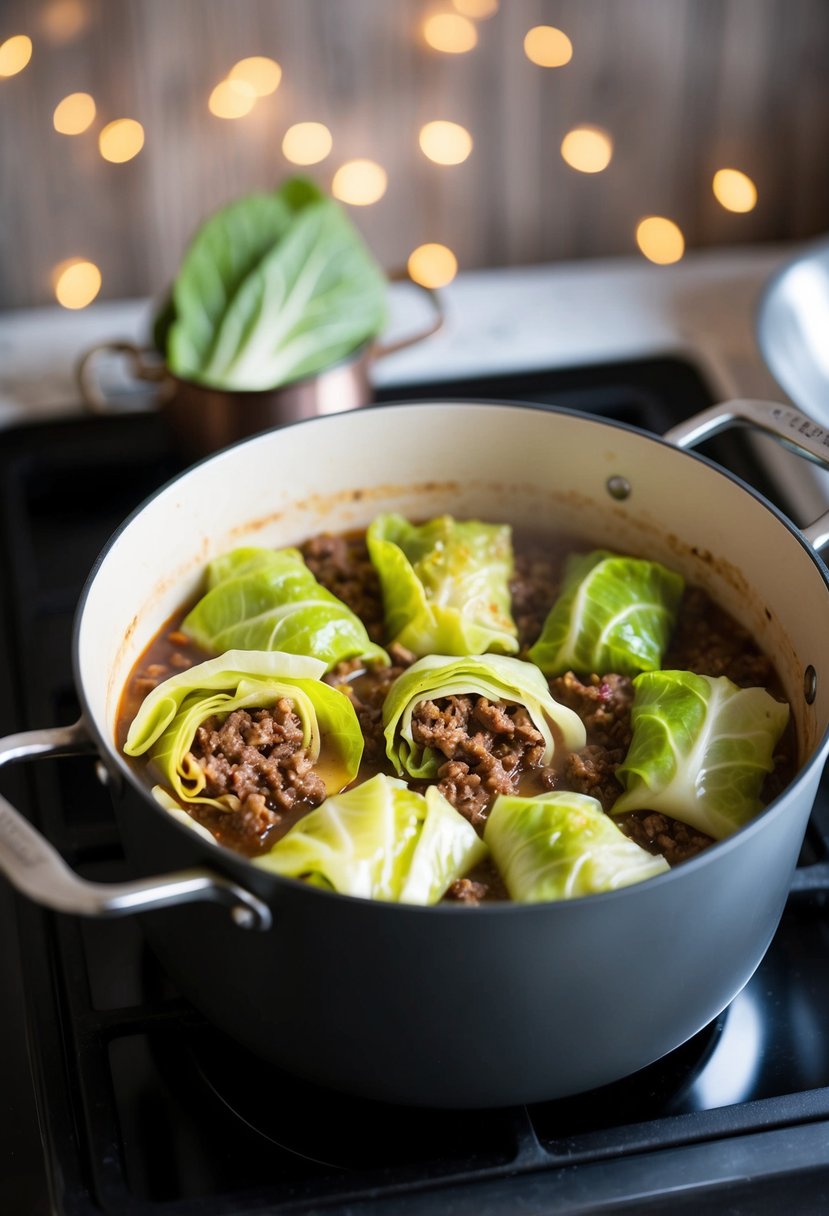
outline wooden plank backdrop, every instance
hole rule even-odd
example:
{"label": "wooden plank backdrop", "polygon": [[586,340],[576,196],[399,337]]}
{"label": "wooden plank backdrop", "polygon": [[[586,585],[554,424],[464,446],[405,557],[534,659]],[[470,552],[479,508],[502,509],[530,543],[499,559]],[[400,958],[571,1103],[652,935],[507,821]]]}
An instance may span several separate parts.
{"label": "wooden plank backdrop", "polygon": [[[21,73],[0,80],[0,308],[53,301],[53,269],[66,258],[85,256],[101,267],[104,299],[163,291],[197,222],[212,209],[242,192],[273,185],[294,171],[280,152],[283,133],[294,122],[316,119],[331,128],[334,149],[326,160],[306,171],[327,187],[338,164],[357,156],[375,159],[388,171],[388,192],[375,205],[349,210],[384,266],[398,265],[420,242],[440,241],[454,250],[462,268],[632,253],[636,223],[645,214],[667,215],[681,226],[689,248],[803,238],[829,230],[829,3],[825,0],[502,0],[494,16],[477,22],[478,45],[466,55],[442,54],[427,47],[422,34],[423,19],[451,3],[432,0],[1,0],[0,41],[21,32],[33,38],[32,60]],[[208,113],[207,97],[237,59],[256,54],[272,56],[284,68],[280,87],[243,119],[227,121]],[[588,176],[568,168],[559,152],[562,136],[580,122],[603,126],[614,139],[614,157],[606,171]],[[450,119],[468,128],[475,146],[464,164],[441,167],[418,150],[418,129],[431,119]],[[131,116],[143,123],[147,142],[137,157],[122,165],[103,161],[96,136],[106,121]],[[523,53],[524,34],[536,24],[555,25],[572,38],[574,58],[563,68],[540,69]],[[727,213],[713,198],[710,178],[723,166],[745,170],[758,185],[758,205],[748,214]],[[70,138],[53,130],[52,112],[63,96],[82,89],[97,100],[97,118],[88,132]]]}

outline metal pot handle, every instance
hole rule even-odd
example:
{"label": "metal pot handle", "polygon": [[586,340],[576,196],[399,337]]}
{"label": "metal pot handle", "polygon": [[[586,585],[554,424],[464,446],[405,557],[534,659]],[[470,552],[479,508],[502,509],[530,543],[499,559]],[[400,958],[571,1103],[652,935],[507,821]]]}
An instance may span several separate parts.
{"label": "metal pot handle", "polygon": [[100,415],[111,412],[113,405],[99,383],[96,366],[100,355],[106,353],[123,356],[126,360],[131,374],[137,380],[157,385],[157,404],[161,404],[169,398],[173,389],[173,383],[157,352],[149,348],[143,348],[132,342],[123,340],[114,340],[94,345],[82,355],[75,369],[77,383],[84,407],[91,413]]}
{"label": "metal pot handle", "polygon": [[[746,425],[771,436],[793,452],[829,470],[829,431],[809,417],[790,406],[761,400],[737,399],[715,405],[668,430],[662,438],[680,448],[691,448],[708,438],[734,425]],[[806,541],[818,552],[829,543],[829,510],[808,527],[801,530]]]}
{"label": "metal pot handle", "polygon": [[[71,870],[59,853],[5,798],[0,797],[0,870],[18,891],[38,903],[57,911],[78,915],[111,917],[130,914],[197,900],[211,900],[226,905],[235,924],[246,929],[268,929],[272,922],[270,910],[265,903],[235,883],[206,868],[195,868],[167,875],[121,883],[96,883],[82,878]],[[96,753],[96,749],[81,720],[72,726],[26,732],[0,739],[0,766],[19,759]]]}
{"label": "metal pot handle", "polygon": [[425,286],[412,279],[406,268],[400,268],[387,274],[389,282],[404,282],[409,283],[425,293],[431,303],[434,313],[433,320],[421,330],[400,339],[388,343],[378,342],[371,347],[371,356],[374,361],[418,343],[431,336],[442,328],[445,318],[442,300],[436,290]]}

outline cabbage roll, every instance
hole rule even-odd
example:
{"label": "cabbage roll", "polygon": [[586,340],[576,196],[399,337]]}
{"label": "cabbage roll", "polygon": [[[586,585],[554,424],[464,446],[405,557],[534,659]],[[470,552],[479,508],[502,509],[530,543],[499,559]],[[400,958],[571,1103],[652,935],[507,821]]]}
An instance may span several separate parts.
{"label": "cabbage roll", "polygon": [[319,583],[296,548],[274,550],[244,546],[212,560],[207,567],[207,591],[182,622],[181,629],[205,650],[220,653],[230,649],[285,652],[322,659],[329,670],[341,661],[356,658],[372,664],[388,665],[388,657],[381,647],[372,643],[362,622],[341,600]]}
{"label": "cabbage roll", "polygon": [[487,854],[486,846],[471,826],[433,786],[422,795],[409,789],[404,781],[381,774],[327,801],[297,822],[269,851],[254,862],[263,868],[288,877],[303,878],[343,894],[379,900],[423,905],[436,903],[456,879],[462,877]]}
{"label": "cabbage roll", "polygon": [[381,582],[388,638],[420,656],[428,654],[465,655],[489,652],[514,653],[518,651],[517,632],[511,613],[509,582],[514,569],[510,527],[473,521],[458,522],[448,514],[416,526],[395,513],[377,516],[367,531],[368,550]]}
{"label": "cabbage roll", "polygon": [[513,901],[528,903],[567,899],[613,890],[645,880],[670,870],[664,857],[652,855],[624,835],[604,812],[597,800],[579,793],[558,791],[532,798],[499,794],[485,827],[484,838]]}
{"label": "cabbage roll", "polygon": [[383,722],[387,756],[400,776],[406,775],[416,778],[434,778],[445,758],[432,748],[419,746],[413,736],[412,714],[420,703],[454,696],[479,695],[490,701],[524,706],[544,742],[543,766],[552,763],[558,737],[568,750],[578,750],[586,744],[585,726],[575,712],[555,701],[541,672],[533,665],[508,656],[488,655],[462,657],[429,655],[417,661],[395,680],[388,692],[383,705]]}
{"label": "cabbage roll", "polygon": [[789,707],[760,687],[740,688],[725,676],[714,678],[677,670],[641,674],[633,681],[632,739],[628,754],[616,774],[625,789],[610,811],[615,816],[638,810],[658,811],[681,821],[714,838],[723,839],[751,819],[762,807],[761,793],[764,777],[774,768],[774,751],[789,719]]}
{"label": "cabbage roll", "polygon": [[326,664],[314,658],[273,652],[231,651],[166,679],[148,694],[130,727],[123,751],[131,757],[147,755],[169,791],[184,805],[200,804],[223,810],[238,810],[240,801],[233,793],[211,798],[204,793],[207,782],[204,770],[191,752],[198,728],[210,718],[226,719],[234,710],[271,709],[283,698],[289,701],[302,729],[301,747],[305,749],[328,794],[337,793],[354,779],[359,768],[363,747],[363,736],[352,704],[342,693],[320,681]]}
{"label": "cabbage roll", "polygon": [[676,615],[684,588],[683,577],[656,562],[617,555],[603,549],[584,555],[573,555],[566,561],[561,592],[548,615],[540,636],[527,655],[550,678],[571,670],[577,674],[614,673],[630,676],[659,668],[676,622]]}

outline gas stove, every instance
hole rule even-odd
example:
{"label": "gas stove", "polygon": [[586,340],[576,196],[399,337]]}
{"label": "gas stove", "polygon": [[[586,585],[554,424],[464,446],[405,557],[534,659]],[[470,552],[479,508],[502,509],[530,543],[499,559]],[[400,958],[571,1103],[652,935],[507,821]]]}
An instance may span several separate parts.
{"label": "gas stove", "polygon": [[[330,1213],[399,1216],[410,1213],[633,1212],[814,1212],[829,1207],[829,912],[826,889],[793,890],[775,941],[752,980],[719,1019],[669,1056],[630,1078],[592,1093],[531,1107],[467,1113],[399,1109],[369,1103],[310,1086],[263,1064],[206,1023],[179,993],[144,942],[139,920],[85,921],[48,913],[14,896],[2,885],[0,975],[5,1031],[0,1043],[0,1206],[4,1212],[69,1216],[189,1216]],[[3,733],[73,721],[78,709],[71,679],[71,623],[80,588],[101,546],[131,509],[183,466],[161,417],[145,412],[104,419],[55,419],[6,431],[0,456],[0,727]],[[379,399],[475,398],[526,401],[575,408],[659,433],[714,401],[714,392],[696,364],[668,356],[577,368],[544,370],[384,388]],[[21,806],[82,874],[100,880],[124,877],[124,865],[108,799],[89,758],[3,771],[0,788]],[[736,432],[708,443],[704,451],[788,511],[790,496],[745,437]],[[804,863],[829,858],[829,787],[825,778],[804,847]]]}

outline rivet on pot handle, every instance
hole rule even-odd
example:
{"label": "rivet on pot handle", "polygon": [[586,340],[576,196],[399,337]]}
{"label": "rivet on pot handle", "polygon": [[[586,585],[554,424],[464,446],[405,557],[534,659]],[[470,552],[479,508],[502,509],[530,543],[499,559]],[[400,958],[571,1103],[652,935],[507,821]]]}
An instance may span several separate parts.
{"label": "rivet on pot handle", "polygon": [[[95,883],[82,878],[73,872],[55,848],[4,798],[0,797],[0,869],[16,889],[36,902],[57,911],[78,915],[110,917],[129,914],[197,900],[216,901],[227,906],[235,923],[242,928],[268,929],[272,922],[270,911],[265,903],[236,884],[209,869],[196,868],[167,875],[121,883]],[[0,765],[19,759],[95,753],[96,748],[79,721],[74,726],[20,733],[0,740]]]}
{"label": "rivet on pot handle", "polygon": [[[790,406],[761,400],[737,399],[713,406],[670,429],[662,438],[680,448],[690,448],[734,425],[746,425],[771,436],[793,452],[829,470],[829,431],[809,417]],[[818,552],[829,543],[829,510],[807,528],[802,529],[803,537]]]}

